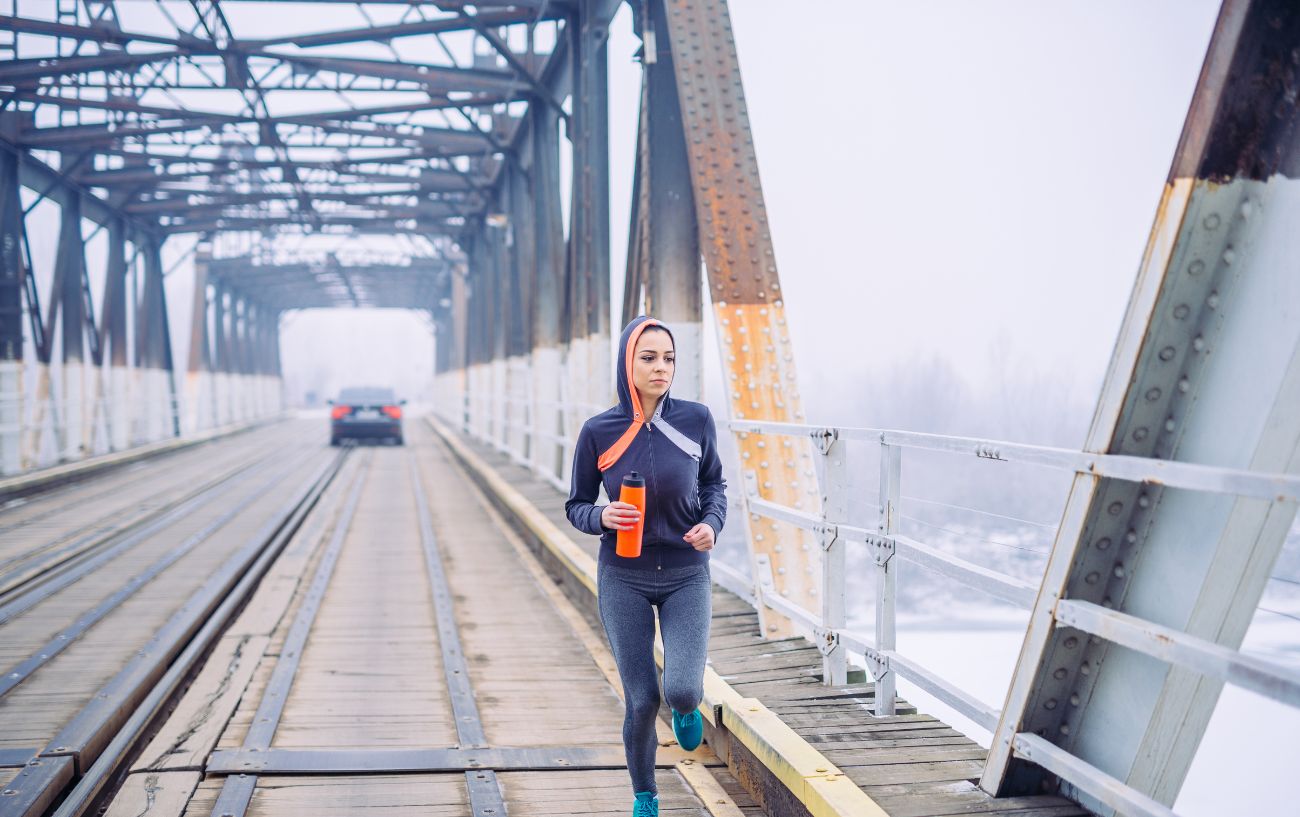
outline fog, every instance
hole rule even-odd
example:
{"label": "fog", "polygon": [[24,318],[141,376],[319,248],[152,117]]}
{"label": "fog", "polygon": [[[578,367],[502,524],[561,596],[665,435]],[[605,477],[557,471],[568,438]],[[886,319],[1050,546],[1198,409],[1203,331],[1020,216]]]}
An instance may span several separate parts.
{"label": "fog", "polygon": [[[1069,447],[1082,445],[1217,13],[1214,0],[1043,2],[1004,0],[897,3],[827,0],[811,3],[731,0],[731,13],[806,415],[811,423],[895,428]],[[907,455],[903,526],[910,535],[997,570],[1037,582],[1063,506],[1069,474],[1002,466],[993,479],[986,464]],[[287,397],[296,406],[329,397],[348,384],[389,385],[416,402],[432,398],[433,339],[427,319],[397,310],[313,310],[287,316],[281,338]],[[1023,616],[909,570],[900,583],[900,645],[943,674],[954,675],[991,703],[1000,705],[1023,631]],[[1231,692],[1213,723],[1178,809],[1187,815],[1284,813],[1285,759],[1300,756],[1297,739],[1264,729],[1265,722],[1292,724],[1288,735],[1300,734],[1294,711]],[[619,326],[640,75],[628,9],[622,9],[610,37],[612,325]],[[1246,644],[1255,651],[1300,665],[1300,532],[1294,529]],[[184,365],[193,280],[193,237],[180,237],[163,251],[176,361]],[[855,515],[864,524],[875,515],[875,451],[864,445],[850,449]],[[29,222],[39,280],[46,283],[57,232],[57,212],[43,204]],[[716,348],[706,351],[706,401],[725,418]],[[743,567],[739,525],[725,530],[718,557]],[[873,601],[866,590],[855,595],[853,620],[869,628]],[[340,5],[319,28],[361,24],[353,9]],[[869,588],[871,567],[860,553],[849,561],[854,580]],[[102,269],[103,239],[87,248],[91,269]],[[953,715],[915,691],[904,689],[916,702],[951,719]],[[956,617],[973,631],[955,638],[945,625]],[[1253,753],[1240,751],[1247,739],[1264,741]],[[1231,792],[1248,777],[1251,790]]]}

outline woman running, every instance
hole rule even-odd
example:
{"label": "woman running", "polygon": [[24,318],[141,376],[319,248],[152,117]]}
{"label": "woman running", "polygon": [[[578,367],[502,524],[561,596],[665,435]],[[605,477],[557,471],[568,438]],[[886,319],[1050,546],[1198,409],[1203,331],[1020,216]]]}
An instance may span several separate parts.
{"label": "woman running", "polygon": [[[641,315],[622,330],[616,375],[619,405],[585,421],[575,447],[570,496],[565,504],[568,518],[578,530],[601,537],[598,564],[598,606],[623,684],[626,704],[623,738],[634,795],[633,817],[658,817],[655,719],[661,702],[653,650],[656,608],[664,646],[664,695],[672,709],[672,723],[679,745],[688,752],[698,747],[702,737],[701,703],[711,611],[709,555],[726,517],[725,483],[711,413],[703,404],[667,397],[675,369],[675,344],[670,331],[656,320]],[[619,497],[623,477],[634,470],[645,478],[646,507],[641,555],[629,559],[615,553],[617,531],[632,529],[639,518],[636,506],[624,502],[595,505],[602,482],[608,497]]]}

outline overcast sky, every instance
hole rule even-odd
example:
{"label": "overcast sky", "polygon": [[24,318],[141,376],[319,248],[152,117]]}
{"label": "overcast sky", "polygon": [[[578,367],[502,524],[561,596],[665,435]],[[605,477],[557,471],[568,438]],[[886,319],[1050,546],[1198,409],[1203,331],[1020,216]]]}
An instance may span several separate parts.
{"label": "overcast sky", "polygon": [[[862,396],[861,384],[940,364],[971,387],[967,397],[979,402],[987,385],[1008,381],[1051,382],[1076,413],[1089,413],[1104,372],[1217,11],[1216,2],[931,2],[927,3],[819,2],[792,14],[789,3],[741,0],[730,4],[749,110],[808,415],[811,419],[867,425],[900,420]],[[640,71],[626,8],[614,25],[610,43],[613,289],[621,290]],[[427,360],[416,341],[427,329],[406,316],[353,316],[379,350],[405,344],[403,355],[379,351],[364,369],[405,380]],[[305,316],[286,331],[286,361],[309,355],[358,359],[341,332],[322,335],[320,318]],[[978,433],[986,429],[957,420],[946,431]]]}

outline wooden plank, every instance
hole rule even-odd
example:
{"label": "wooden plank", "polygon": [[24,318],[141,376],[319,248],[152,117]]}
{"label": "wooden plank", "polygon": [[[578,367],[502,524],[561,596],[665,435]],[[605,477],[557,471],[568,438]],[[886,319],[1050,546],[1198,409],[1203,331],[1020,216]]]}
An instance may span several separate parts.
{"label": "wooden plank", "polygon": [[979,777],[983,769],[983,761],[964,760],[947,762],[925,762],[852,767],[844,770],[847,776],[860,786],[875,785],[890,783],[909,783],[948,780],[971,780]]}
{"label": "wooden plank", "polygon": [[191,687],[157,734],[133,765],[133,771],[154,772],[165,770],[201,769],[249,683],[269,641],[269,636],[226,635],[218,644]]}
{"label": "wooden plank", "polygon": [[184,771],[162,772],[150,771],[128,775],[115,795],[111,804],[102,817],[179,817],[184,811],[202,776],[199,771]]}
{"label": "wooden plank", "polygon": [[[315,817],[468,817],[469,807],[463,773],[437,775],[418,775],[351,777],[276,777],[260,779],[248,811],[248,817],[291,817],[295,815],[311,815]],[[221,786],[221,779],[209,779],[199,786],[184,813],[187,817],[211,817]]]}

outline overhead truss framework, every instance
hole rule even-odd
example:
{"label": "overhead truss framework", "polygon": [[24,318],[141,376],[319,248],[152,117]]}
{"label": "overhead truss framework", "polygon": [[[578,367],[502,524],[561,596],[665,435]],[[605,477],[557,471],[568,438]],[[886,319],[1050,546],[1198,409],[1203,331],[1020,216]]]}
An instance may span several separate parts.
{"label": "overhead truss framework", "polygon": [[[6,242],[0,284],[0,349],[4,363],[3,406],[18,406],[13,429],[34,421],[30,406],[56,402],[83,427],[79,438],[60,444],[60,459],[84,455],[96,421],[99,385],[82,383],[82,358],[97,379],[105,347],[164,373],[172,428],[180,434],[185,400],[222,405],[222,377],[280,376],[277,350],[229,351],[240,345],[277,344],[276,328],[283,311],[313,307],[404,307],[442,317],[443,355],[468,355],[470,330],[447,325],[457,277],[460,294],[482,312],[507,306],[501,295],[482,285],[505,271],[517,282],[516,234],[529,228],[508,215],[522,200],[537,200],[550,280],[537,288],[578,294],[585,300],[579,309],[563,308],[574,327],[565,338],[599,329],[609,286],[587,282],[608,277],[608,173],[586,180],[573,200],[590,253],[568,247],[560,219],[562,139],[594,165],[607,166],[603,71],[605,26],[619,3],[542,0],[293,4],[211,0],[140,2],[7,0],[0,5],[0,219]],[[163,244],[179,233],[199,239],[191,326],[190,381],[182,394],[175,384],[161,262]],[[63,223],[58,258],[48,271],[27,242],[30,218],[56,203]],[[0,444],[1,472],[30,467],[41,444],[16,433]],[[357,260],[356,248],[377,239],[400,237],[420,248],[399,258]],[[81,240],[91,231],[109,236],[108,270],[89,269]],[[24,343],[43,369],[35,400],[22,397]],[[592,51],[587,70],[602,77],[583,98],[572,98],[583,49]],[[325,257],[288,257],[284,244],[311,241],[329,244]],[[238,410],[212,410],[211,421],[239,417]],[[539,182],[530,170],[540,159],[546,166]],[[575,120],[598,123],[585,135]],[[493,269],[468,267],[472,255]]]}
{"label": "overhead truss framework", "polygon": [[[510,135],[519,112],[537,99],[558,108],[559,103],[539,81],[549,57],[563,58],[562,31],[571,7],[565,2],[407,4],[391,22],[321,31],[315,19],[287,19],[269,4],[259,4],[264,18],[254,25],[233,0],[157,3],[74,2],[54,4],[11,0],[0,19],[0,93],[5,115],[4,146],[46,166],[62,185],[88,193],[159,234],[242,228],[241,220],[257,219],[264,230],[350,232],[363,223],[383,223],[388,230],[453,235],[484,212],[493,178],[511,154]],[[243,31],[307,30],[254,39]],[[397,50],[405,43],[417,43],[406,55]],[[174,31],[156,33],[162,21]]]}

